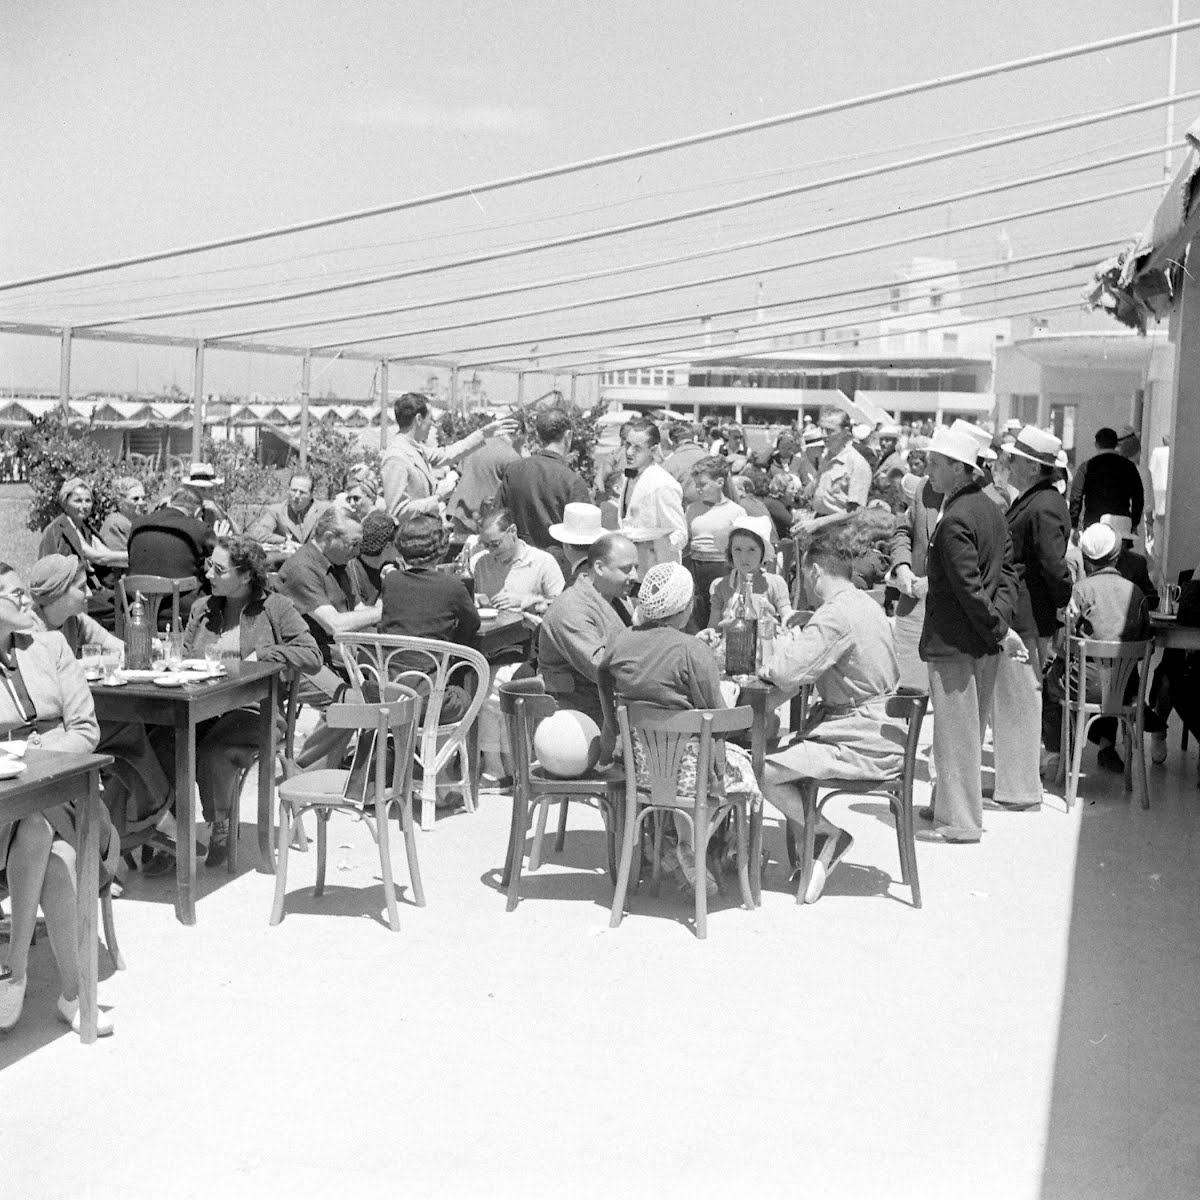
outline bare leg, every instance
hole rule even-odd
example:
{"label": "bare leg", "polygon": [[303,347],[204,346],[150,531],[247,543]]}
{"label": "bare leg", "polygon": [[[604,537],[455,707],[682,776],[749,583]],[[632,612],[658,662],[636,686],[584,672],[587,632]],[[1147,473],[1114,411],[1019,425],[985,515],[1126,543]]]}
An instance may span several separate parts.
{"label": "bare leg", "polygon": [[19,823],[9,852],[7,868],[12,913],[8,963],[14,982],[25,980],[30,947],[50,856],[53,837],[50,826],[42,816],[36,815],[24,818]]}
{"label": "bare leg", "polygon": [[74,847],[60,840],[53,844],[43,886],[41,901],[52,951],[60,974],[62,996],[69,1001],[76,1000],[79,988],[79,970],[77,950],[76,911],[76,859]]}

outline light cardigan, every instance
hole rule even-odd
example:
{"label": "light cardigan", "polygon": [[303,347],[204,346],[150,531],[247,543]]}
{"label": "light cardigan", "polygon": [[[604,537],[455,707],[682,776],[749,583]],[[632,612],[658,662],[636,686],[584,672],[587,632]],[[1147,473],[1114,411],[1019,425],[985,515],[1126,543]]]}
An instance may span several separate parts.
{"label": "light cardigan", "polygon": [[51,631],[34,634],[13,633],[13,642],[18,668],[36,712],[35,727],[40,736],[43,749],[75,753],[90,753],[96,749],[100,735],[91,694],[81,665],[60,633]]}

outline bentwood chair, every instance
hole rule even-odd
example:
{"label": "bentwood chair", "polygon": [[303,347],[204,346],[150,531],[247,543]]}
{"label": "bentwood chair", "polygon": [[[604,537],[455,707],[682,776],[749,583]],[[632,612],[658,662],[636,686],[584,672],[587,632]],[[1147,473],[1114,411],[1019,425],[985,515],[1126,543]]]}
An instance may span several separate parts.
{"label": "bentwood chair", "polygon": [[[415,904],[425,906],[412,817],[412,781],[413,749],[420,716],[420,698],[410,695],[381,703],[334,703],[326,713],[329,726],[359,733],[356,749],[350,769],[314,769],[288,778],[278,787],[279,811],[275,897],[270,922],[278,925],[283,917],[286,898],[288,855],[293,823],[309,808],[317,813],[317,873],[314,897],[323,895],[327,860],[328,820],[335,810],[367,821],[378,847],[389,924],[394,933],[400,929],[391,862],[388,820],[390,810],[396,806],[403,833]],[[387,764],[392,761],[390,783]]]}
{"label": "bentwood chair", "polygon": [[[1066,774],[1066,803],[1069,810],[1077,795],[1083,750],[1089,729],[1098,719],[1115,719],[1123,743],[1125,764],[1124,789],[1137,795],[1143,808],[1149,808],[1149,800],[1144,749],[1144,720],[1145,696],[1154,642],[1150,640],[1132,642],[1106,641],[1072,637],[1068,639],[1064,679],[1065,695],[1062,720],[1062,752],[1059,778]],[[1140,672],[1133,696],[1129,695],[1133,674],[1140,664]],[[1093,696],[1099,691],[1099,700],[1088,698],[1090,681]]]}
{"label": "bentwood chair", "polygon": [[183,627],[181,619],[181,598],[198,590],[200,583],[196,578],[171,578],[154,575],[126,575],[116,583],[115,631],[117,636],[122,636],[124,627],[129,615],[129,609],[137,595],[141,592],[147,608],[147,620],[152,631],[160,629],[160,610],[163,602],[169,598],[171,603],[171,632],[181,632]]}
{"label": "bentwood chair", "polygon": [[545,693],[542,679],[532,678],[503,684],[498,690],[501,713],[507,725],[513,760],[513,808],[502,886],[507,889],[507,911],[513,911],[518,903],[525,839],[532,806],[538,810],[538,820],[528,869],[535,872],[540,865],[548,804],[555,799],[561,800],[560,821],[555,849],[560,852],[565,846],[567,809],[571,800],[598,806],[605,822],[608,869],[614,884],[617,879],[616,844],[625,776],[619,769],[568,779],[550,776],[533,756],[533,738],[538,724],[557,710],[555,699]]}
{"label": "bentwood chair", "polygon": [[[748,706],[726,709],[679,711],[642,703],[619,704],[617,715],[626,771],[622,847],[616,888],[610,918],[610,927],[617,927],[622,919],[634,861],[635,843],[642,839],[647,816],[655,820],[653,879],[657,884],[661,863],[662,817],[680,816],[691,829],[696,864],[694,896],[696,937],[707,937],[706,861],[708,844],[717,827],[731,811],[735,822],[739,882],[744,908],[755,908],[749,875],[751,855],[748,830],[750,798],[745,795],[730,797],[725,793],[724,743],[731,735],[748,733],[753,723],[753,710]],[[680,794],[679,775],[689,743],[696,745],[696,793]],[[642,753],[644,772],[635,770],[635,738]],[[752,865],[756,873],[762,869],[760,860]],[[638,853],[638,876],[644,854]]]}
{"label": "bentwood chair", "polygon": [[[124,970],[126,966],[116,937],[111,889],[111,882],[100,891],[100,907],[105,945],[115,970]],[[11,937],[11,918],[5,915],[3,903],[0,902],[0,934],[7,938]],[[36,944],[38,933],[38,923],[44,925],[44,918],[38,918],[31,939],[31,945]],[[0,901],[9,895],[6,889],[0,888]]]}
{"label": "bentwood chair", "polygon": [[[428,831],[434,827],[437,796],[448,791],[459,791],[469,812],[476,811],[480,775],[477,720],[490,686],[490,668],[485,658],[476,650],[453,642],[401,635],[358,633],[337,635],[336,639],[353,693],[368,699],[381,694],[379,685],[390,682],[405,685],[425,697],[425,710],[416,750],[416,764],[421,805],[421,829]],[[466,710],[451,722],[443,722],[442,714],[447,691],[452,685],[463,689],[469,698]],[[458,779],[440,779],[445,769],[456,762]]]}
{"label": "bentwood chair", "polygon": [[[922,904],[916,857],[914,817],[912,794],[920,732],[929,702],[928,694],[910,689],[902,689],[895,695],[887,698],[886,716],[907,723],[902,770],[899,774],[882,780],[854,780],[830,778],[809,781],[812,785],[801,790],[805,813],[803,848],[798,852],[791,825],[787,825],[787,851],[792,867],[800,866],[800,880],[797,892],[797,903],[803,903],[814,869],[815,836],[817,819],[826,802],[836,794],[886,795],[895,824],[903,884],[910,887],[913,907],[920,908]],[[823,796],[819,796],[820,789],[828,789]]]}

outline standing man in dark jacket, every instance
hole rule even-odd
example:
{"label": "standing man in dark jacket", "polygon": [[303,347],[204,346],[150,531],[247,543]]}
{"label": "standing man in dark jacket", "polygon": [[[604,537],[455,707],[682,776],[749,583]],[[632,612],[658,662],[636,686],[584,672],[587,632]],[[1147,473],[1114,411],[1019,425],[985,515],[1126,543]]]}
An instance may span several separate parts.
{"label": "standing man in dark jacket", "polygon": [[1072,484],[1070,498],[1070,514],[1072,526],[1077,529],[1086,528],[1108,513],[1129,517],[1134,531],[1140,523],[1144,505],[1144,486],[1137,465],[1118,451],[1118,436],[1115,430],[1105,427],[1098,430],[1095,436],[1096,454],[1080,467]]}
{"label": "standing man in dark jacket", "polygon": [[929,546],[941,509],[943,497],[928,479],[923,479],[905,517],[897,520],[891,541],[891,569],[888,580],[900,593],[893,615],[893,636],[899,665],[901,686],[928,690],[928,670],[917,654],[926,610],[925,602],[928,590],[927,563]]}
{"label": "standing man in dark jacket", "polygon": [[560,555],[561,549],[549,532],[549,527],[562,521],[567,503],[589,503],[591,498],[586,482],[567,462],[572,439],[570,415],[562,409],[552,408],[538,414],[534,427],[541,446],[531,456],[510,463],[504,472],[496,504],[512,513],[519,537],[529,545]]}
{"label": "standing man in dark jacket", "polygon": [[995,759],[995,803],[1011,809],[1032,809],[1040,806],[1042,676],[1052,638],[1059,628],[1058,612],[1071,600],[1073,581],[1066,559],[1070,531],[1067,505],[1054,486],[1055,461],[1062,444],[1058,437],[1032,426],[1025,426],[1004,452],[1010,457],[1010,481],[1019,494],[1008,510],[1007,519],[1018,582],[1017,603],[1011,624],[1023,641],[1028,661],[1003,658],[998,667],[992,723]]}
{"label": "standing man in dark jacket", "polygon": [[1015,601],[1016,584],[1006,523],[993,502],[983,494],[975,474],[978,443],[971,435],[940,426],[929,447],[930,480],[944,498],[929,548],[927,606],[919,653],[928,666],[934,717],[933,756],[937,777],[934,804],[921,815],[934,820],[937,834],[947,842],[978,842],[982,835],[981,750],[984,730],[991,708],[1000,654],[1026,659],[1024,642],[1009,624]]}

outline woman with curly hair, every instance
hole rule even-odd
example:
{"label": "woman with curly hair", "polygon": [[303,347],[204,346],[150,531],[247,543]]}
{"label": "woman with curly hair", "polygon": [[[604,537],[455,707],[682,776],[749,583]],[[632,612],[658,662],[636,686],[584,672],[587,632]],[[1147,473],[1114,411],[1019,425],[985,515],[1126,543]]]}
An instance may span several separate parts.
{"label": "woman with curly hair", "polygon": [[[800,741],[768,757],[763,789],[766,799],[782,812],[797,835],[805,835],[806,812],[814,811],[818,781],[824,778],[871,780],[892,777],[902,769],[906,730],[886,714],[886,698],[898,688],[899,672],[890,626],[880,604],[855,587],[851,577],[853,564],[870,546],[863,513],[857,513],[815,532],[801,556],[800,566],[806,592],[817,604],[811,620],[793,637],[779,642],[771,663],[762,670],[763,677],[791,694],[807,683],[814,686],[820,701],[811,708]],[[814,861],[803,900],[810,904],[820,897],[826,879],[852,845],[852,836],[820,815],[811,831]]]}

